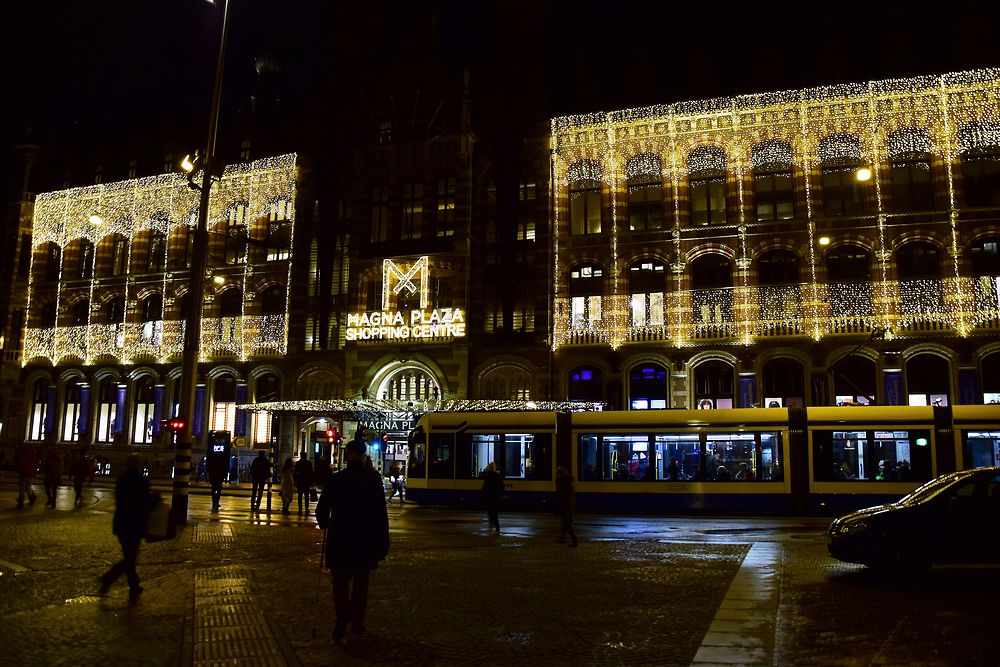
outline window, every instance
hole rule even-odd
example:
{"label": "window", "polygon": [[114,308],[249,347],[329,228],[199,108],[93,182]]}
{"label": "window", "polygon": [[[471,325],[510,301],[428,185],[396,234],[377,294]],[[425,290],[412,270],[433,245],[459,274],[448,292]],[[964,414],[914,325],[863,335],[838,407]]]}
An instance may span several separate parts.
{"label": "window", "polygon": [[248,208],[246,204],[241,203],[229,208],[225,236],[224,261],[226,265],[234,265],[245,264],[247,257],[247,222]]}
{"label": "window", "polygon": [[445,236],[453,236],[455,232],[456,216],[456,177],[438,178],[436,198],[436,235],[440,237]]}
{"label": "window", "polygon": [[125,302],[124,297],[118,296],[111,299],[107,302],[104,308],[104,320],[105,324],[114,324],[124,322],[124,316]]}
{"label": "window", "polygon": [[111,242],[111,255],[110,276],[122,276],[127,273],[128,261],[128,244],[125,238],[119,237],[114,237]]}
{"label": "window", "polygon": [[792,405],[802,406],[804,399],[804,372],[802,364],[792,358],[776,358],[765,363],[762,370],[763,375],[762,388],[765,399],[764,407],[770,407],[768,399],[774,398],[781,399],[781,407],[788,407]]}
{"label": "window", "polygon": [[61,249],[56,243],[48,243],[46,249],[46,261],[44,278],[45,282],[52,283],[59,281],[61,266]]}
{"label": "window", "polygon": [[713,146],[702,146],[691,151],[688,156],[691,216],[691,225],[725,224],[727,220],[726,203],[726,186],[725,179],[727,162],[725,152],[720,148]]}
{"label": "window", "polygon": [[272,206],[268,216],[266,244],[267,248],[266,261],[276,261],[290,259],[291,233],[292,226],[290,221],[292,202],[286,199],[280,199]]}
{"label": "window", "polygon": [[664,324],[664,292],[666,281],[664,264],[656,260],[643,260],[632,265],[629,270],[629,287],[631,295],[631,320],[632,326],[660,326]]}
{"label": "window", "polygon": [[900,247],[896,252],[897,269],[900,280],[906,280],[926,278],[941,278],[941,271],[938,248],[929,242],[911,242]]}
{"label": "window", "polygon": [[731,260],[725,256],[714,253],[700,256],[691,262],[693,297],[693,304],[696,320],[703,324],[719,324],[732,321],[733,295],[732,286],[733,282]]}
{"label": "window", "polygon": [[951,366],[948,360],[938,355],[926,352],[913,355],[906,361],[905,368],[908,404],[912,405],[935,406],[946,406],[950,404],[949,398],[951,386]]}
{"label": "window", "polygon": [[135,382],[134,388],[135,396],[133,415],[132,444],[152,444],[154,405],[154,382],[152,376],[144,376]]}
{"label": "window", "polygon": [[1000,148],[993,148],[988,150],[970,151],[962,156],[962,172],[965,204],[969,207],[1000,207]]}
{"label": "window", "polygon": [[280,285],[271,285],[265,289],[261,297],[261,314],[266,316],[269,315],[282,315],[285,313],[286,301],[286,292],[284,287]]}
{"label": "window", "polygon": [[794,218],[794,191],[792,170],[793,158],[791,146],[786,142],[774,139],[762,141],[751,148],[750,164],[753,171],[753,183],[756,206],[756,216],[758,221],[788,220]]}
{"label": "window", "polygon": [[827,278],[829,283],[847,283],[863,281],[867,282],[871,280],[870,265],[870,260],[868,252],[859,246],[851,245],[841,245],[831,250],[827,257]]}
{"label": "window", "polygon": [[21,236],[21,242],[17,268],[17,278],[23,280],[28,279],[30,270],[32,246],[32,238],[30,234],[25,234]]}
{"label": "window", "polygon": [[55,301],[49,301],[42,305],[40,327],[44,329],[50,329],[55,327],[57,323],[57,305]]}
{"label": "window", "polygon": [[250,138],[245,138],[241,140],[240,155],[240,160],[246,162],[251,159],[251,152],[252,142]]}
{"label": "window", "polygon": [[583,366],[570,371],[568,378],[568,401],[599,402],[604,401],[603,373],[598,369],[591,366]]}
{"label": "window", "polygon": [[[280,430],[279,417],[267,411],[263,411],[252,414],[253,424],[251,431],[254,443],[261,445],[270,444],[272,440],[272,434],[276,438]],[[255,402],[272,402],[280,399],[280,380],[273,374],[267,374],[260,377],[256,380],[254,398]]]}
{"label": "window", "polygon": [[93,277],[94,254],[94,246],[89,240],[83,240],[79,245],[79,254],[77,266],[74,277],[80,279],[89,279]]}
{"label": "window", "polygon": [[597,234],[601,232],[601,182],[595,179],[581,179],[570,186],[569,200],[570,212],[570,235]]}
{"label": "window", "polygon": [[666,368],[659,364],[654,363],[640,364],[631,370],[629,377],[629,391],[630,409],[636,410],[663,409],[667,408],[668,376]]}
{"label": "window", "polygon": [[518,220],[517,237],[517,241],[535,241],[535,221]]}
{"label": "window", "polygon": [[929,159],[915,159],[893,160],[891,166],[892,198],[894,209],[901,212],[924,211],[933,209],[933,192],[931,178],[931,167]]}
{"label": "window", "polygon": [[[454,459],[454,436],[442,434],[430,434],[428,438],[428,476],[433,479],[451,479],[455,478]],[[415,456],[419,461],[419,451]]]}
{"label": "window", "polygon": [[172,173],[177,170],[177,165],[174,159],[174,154],[171,152],[165,152],[163,159],[163,164],[162,173]]}
{"label": "window", "polygon": [[62,442],[78,442],[80,438],[79,427],[79,421],[81,413],[81,396],[80,385],[75,381],[68,381],[65,387],[63,410],[62,431],[61,436]]}
{"label": "window", "polygon": [[89,324],[90,302],[88,299],[81,299],[73,304],[72,309],[72,326],[83,326]]}
{"label": "window", "polygon": [[423,185],[419,183],[403,183],[403,203],[401,237],[404,240],[416,239],[421,237],[423,224]]}
{"label": "window", "polygon": [[141,319],[142,323],[141,342],[145,345],[152,345],[157,346],[162,344],[163,322],[163,302],[162,295],[158,294],[147,296],[141,303]]}
{"label": "window", "polygon": [[235,423],[237,380],[231,376],[216,378],[213,388],[213,408],[211,420],[211,430],[233,431]]}
{"label": "window", "polygon": [[964,461],[967,468],[990,467],[1000,465],[1000,430],[981,431],[962,430]]}
{"label": "window", "polygon": [[999,237],[992,237],[979,240],[972,245],[970,249],[971,270],[974,277],[988,276],[993,277],[1000,276],[1000,241]]}
{"label": "window", "polygon": [[835,167],[823,167],[822,172],[822,193],[825,216],[846,216],[859,215],[865,212],[865,206],[863,185],[856,177],[857,166],[839,166]]}
{"label": "window", "polygon": [[219,317],[240,317],[243,313],[243,295],[242,290],[234,287],[223,292],[218,296],[219,308]]}
{"label": "window", "polygon": [[603,270],[597,266],[585,265],[572,270],[570,274],[571,327],[576,328],[586,327],[598,323],[601,319],[601,303],[603,291]]}
{"label": "window", "polygon": [[98,393],[97,418],[95,440],[99,443],[110,443],[114,441],[114,431],[117,409],[117,383],[113,377],[105,377],[100,383]]}
{"label": "window", "polygon": [[758,279],[760,285],[776,285],[795,284],[799,283],[799,267],[798,258],[793,252],[786,250],[772,250],[762,255],[758,261]]}
{"label": "window", "polygon": [[653,230],[663,228],[663,207],[662,168],[659,156],[645,153],[631,158],[626,164],[629,225],[631,231]]}
{"label": "window", "polygon": [[701,363],[694,368],[695,404],[698,409],[721,409],[733,407],[734,387],[734,367],[728,362],[721,360],[712,360]]}
{"label": "window", "polygon": [[164,235],[159,232],[152,232],[149,238],[147,262],[147,268],[149,272],[158,272],[163,271],[165,264],[166,243]]}
{"label": "window", "polygon": [[48,395],[49,387],[48,382],[44,378],[40,378],[33,383],[32,394],[32,407],[28,438],[33,441],[42,441],[45,437],[45,424],[48,407]]}
{"label": "window", "polygon": [[814,481],[898,481],[915,482],[926,481],[931,478],[931,463],[930,430],[879,430],[832,431],[828,430],[817,430],[812,433]]}
{"label": "window", "polygon": [[370,229],[371,233],[370,240],[373,242],[382,242],[388,240],[388,217],[389,197],[388,188],[384,186],[377,186],[372,188],[370,220]]}
{"label": "window", "polygon": [[456,462],[458,467],[457,476],[462,479],[473,479],[483,477],[487,464],[495,462],[502,477],[509,479],[551,480],[551,434],[544,433],[528,434],[466,434],[459,435]]}
{"label": "window", "polygon": [[128,172],[127,179],[135,179],[137,174],[137,158],[130,158],[128,166]]}

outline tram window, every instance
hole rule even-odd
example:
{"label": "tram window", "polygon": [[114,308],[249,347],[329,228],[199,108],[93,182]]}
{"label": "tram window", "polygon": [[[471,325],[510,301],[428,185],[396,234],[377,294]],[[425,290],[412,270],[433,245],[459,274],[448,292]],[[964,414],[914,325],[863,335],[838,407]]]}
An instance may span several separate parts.
{"label": "tram window", "polygon": [[[501,436],[497,434],[474,434],[460,439],[458,462],[458,477],[465,479],[480,478],[484,476],[485,469],[490,462],[496,462],[502,470],[502,463],[499,459],[499,453]],[[466,462],[465,452],[467,448],[471,455]]]}
{"label": "tram window", "polygon": [[593,434],[583,434],[578,437],[579,459],[579,466],[578,475],[581,480],[590,481],[596,481],[602,479],[598,457],[598,436]]}
{"label": "tram window", "polygon": [[580,476],[582,480],[601,481],[635,481],[656,479],[656,462],[651,457],[655,458],[655,452],[649,452],[650,436],[646,434],[628,435],[606,435],[602,436],[587,434],[579,436],[580,460]]}
{"label": "tram window", "polygon": [[655,456],[656,478],[670,481],[699,480],[704,479],[701,464],[701,446],[699,434],[693,433],[688,434],[656,434],[655,439]]}
{"label": "tram window", "polygon": [[912,430],[836,431],[815,430],[813,434],[813,476],[815,481],[927,481],[931,475],[930,434],[928,430]]}
{"label": "tram window", "polygon": [[534,434],[528,449],[528,458],[525,462],[525,479],[552,480],[552,436],[548,433]]}
{"label": "tram window", "polygon": [[430,435],[429,440],[428,472],[430,478],[441,479],[448,479],[454,477],[453,455],[454,439],[452,435]]}
{"label": "tram window", "polygon": [[753,481],[763,477],[763,466],[754,433],[708,433],[706,437],[706,478],[711,481]]}
{"label": "tram window", "polygon": [[964,460],[966,468],[976,468],[1000,465],[1000,431],[962,431]]}

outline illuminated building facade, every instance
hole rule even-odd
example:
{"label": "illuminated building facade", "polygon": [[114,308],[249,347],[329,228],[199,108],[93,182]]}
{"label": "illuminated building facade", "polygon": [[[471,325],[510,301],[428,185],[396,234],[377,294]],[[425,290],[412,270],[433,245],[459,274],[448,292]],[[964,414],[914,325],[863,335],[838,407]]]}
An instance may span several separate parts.
{"label": "illuminated building facade", "polygon": [[998,311],[1000,220],[1000,71],[991,70],[702,101],[555,118],[551,126],[554,184],[553,334],[559,387],[571,399],[604,400],[612,406],[639,409],[671,407],[746,407],[754,405],[829,405],[838,403],[923,404],[978,403],[1000,398],[1000,315]]}

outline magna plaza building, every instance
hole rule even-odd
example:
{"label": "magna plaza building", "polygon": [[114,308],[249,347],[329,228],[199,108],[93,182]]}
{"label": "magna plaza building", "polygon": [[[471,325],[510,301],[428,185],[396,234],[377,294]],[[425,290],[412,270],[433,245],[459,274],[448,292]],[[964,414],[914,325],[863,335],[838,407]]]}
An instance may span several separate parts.
{"label": "magna plaza building", "polygon": [[720,99],[556,118],[525,141],[518,164],[501,174],[472,130],[466,101],[445,128],[441,119],[404,128],[385,123],[354,151],[336,186],[315,179],[314,156],[289,154],[230,165],[212,190],[208,248],[191,247],[199,197],[179,172],[39,194],[19,207],[15,250],[6,261],[2,439],[5,447],[24,441],[87,449],[112,464],[133,450],[166,475],[174,446],[159,422],[177,412],[191,253],[208,253],[199,373],[193,416],[196,461],[209,431],[228,431],[244,464],[257,447],[272,447],[281,459],[303,450],[328,457],[327,428],[349,438],[361,426],[385,443],[381,464],[405,460],[405,436],[417,414],[471,400],[480,409],[502,409],[517,401],[590,401],[628,410],[853,404],[939,405],[1000,401],[1000,71],[989,70]]}

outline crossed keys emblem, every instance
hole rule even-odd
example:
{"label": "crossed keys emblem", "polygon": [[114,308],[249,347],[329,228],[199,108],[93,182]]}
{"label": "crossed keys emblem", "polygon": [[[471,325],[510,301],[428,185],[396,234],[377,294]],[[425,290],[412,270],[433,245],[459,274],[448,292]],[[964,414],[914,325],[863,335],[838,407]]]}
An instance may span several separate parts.
{"label": "crossed keys emblem", "polygon": [[[392,293],[399,295],[405,290],[410,296],[420,291],[420,309],[427,308],[428,284],[428,256],[423,256],[405,270],[390,259],[383,259],[383,297],[382,310],[389,310],[390,306],[389,299],[389,287],[393,280],[398,281],[392,288]],[[419,287],[412,282],[415,275],[419,283]]]}

